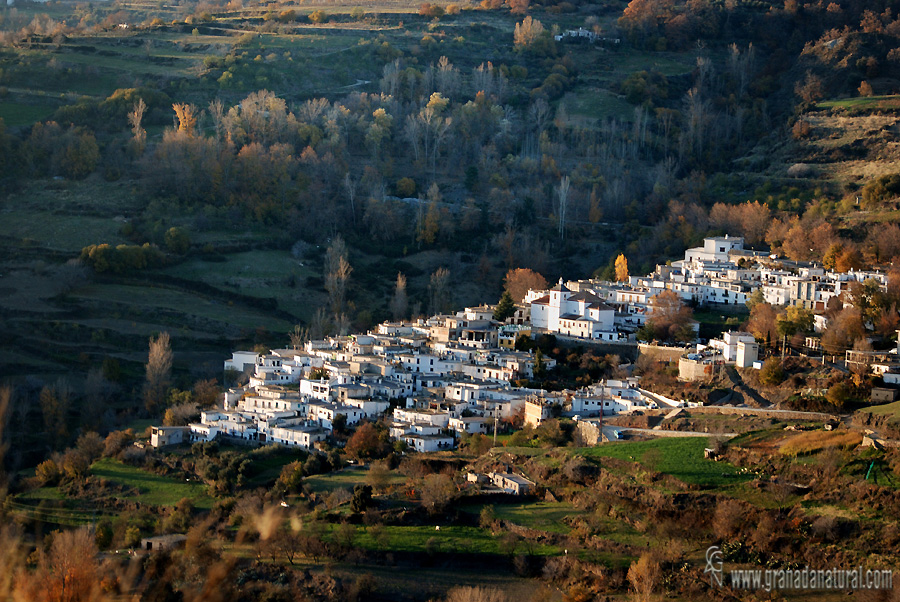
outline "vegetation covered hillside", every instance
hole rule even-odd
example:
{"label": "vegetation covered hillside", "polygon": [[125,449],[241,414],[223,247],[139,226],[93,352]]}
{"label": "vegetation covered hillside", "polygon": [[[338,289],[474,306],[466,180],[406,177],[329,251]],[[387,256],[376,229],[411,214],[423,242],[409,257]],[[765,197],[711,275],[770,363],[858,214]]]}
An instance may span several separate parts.
{"label": "vegetation covered hillside", "polygon": [[[205,397],[222,376],[221,359],[233,349],[282,345],[288,332],[318,335],[366,328],[388,317],[406,317],[499,299],[504,273],[528,267],[548,279],[615,274],[614,257],[626,254],[632,274],[644,273],[710,234],[728,233],[792,259],[818,259],[836,267],[885,267],[900,253],[895,114],[900,26],[890,2],[836,0],[830,3],[676,0],[577,2],[484,1],[453,4],[272,2],[141,3],[116,0],[107,3],[21,2],[0,9],[0,377],[9,381],[16,437],[15,468],[30,466],[73,443],[86,430],[108,431],[190,397]],[[165,398],[145,404],[147,340],[170,332],[174,369]]]}

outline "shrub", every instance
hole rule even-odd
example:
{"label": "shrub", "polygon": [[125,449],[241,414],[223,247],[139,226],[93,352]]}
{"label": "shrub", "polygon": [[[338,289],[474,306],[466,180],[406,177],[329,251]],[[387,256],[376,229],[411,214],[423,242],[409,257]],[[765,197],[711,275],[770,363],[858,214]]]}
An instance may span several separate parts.
{"label": "shrub", "polygon": [[809,137],[811,130],[811,125],[809,121],[802,119],[798,119],[794,124],[792,128],[792,135],[794,139],[803,139]]}
{"label": "shrub", "polygon": [[42,485],[52,485],[57,484],[62,474],[56,462],[50,459],[48,459],[38,465],[35,472],[38,482]]}
{"label": "shrub", "polygon": [[181,255],[186,254],[190,247],[190,239],[188,234],[183,229],[176,227],[172,227],[165,233],[165,243],[167,250],[173,253]]}
{"label": "shrub", "polygon": [[863,199],[867,204],[890,199],[900,196],[900,174],[891,174],[880,177],[876,180],[865,185],[862,190],[862,195]]}
{"label": "shrub", "polygon": [[401,197],[410,197],[416,193],[416,183],[412,178],[404,177],[397,181],[395,188],[397,195]]}
{"label": "shrub", "polygon": [[496,519],[495,509],[493,505],[486,505],[481,509],[479,516],[479,526],[486,529],[491,528]]}
{"label": "shrub", "polygon": [[764,363],[759,376],[761,382],[766,385],[772,386],[776,386],[782,383],[784,379],[784,374],[780,359],[775,357],[771,357],[764,362]]}
{"label": "shrub", "polygon": [[419,8],[419,15],[431,18],[439,18],[445,15],[445,9],[441,6],[428,3],[422,3]]}

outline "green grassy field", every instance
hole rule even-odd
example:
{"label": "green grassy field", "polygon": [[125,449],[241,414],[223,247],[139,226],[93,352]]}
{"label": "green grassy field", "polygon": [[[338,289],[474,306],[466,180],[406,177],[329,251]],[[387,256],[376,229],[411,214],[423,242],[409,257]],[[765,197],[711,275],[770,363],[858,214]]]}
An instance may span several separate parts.
{"label": "green grassy field", "polygon": [[198,258],[191,259],[163,271],[177,277],[206,283],[225,290],[232,290],[242,294],[264,298],[276,297],[280,306],[307,319],[312,316],[313,307],[326,300],[323,291],[306,289],[305,284],[307,278],[320,276],[320,267],[313,262],[296,260],[288,251],[255,250],[227,255],[224,262],[211,262]]}
{"label": "green grassy field", "polygon": [[891,403],[867,408],[861,411],[872,414],[882,416],[900,417],[900,401]]}
{"label": "green grassy field", "polygon": [[115,483],[136,489],[137,493],[125,497],[145,504],[159,506],[173,506],[184,498],[191,499],[196,508],[209,509],[213,507],[213,500],[208,494],[205,486],[198,483],[184,483],[169,477],[160,476],[135,467],[128,466],[116,460],[105,458],[94,463],[91,468],[91,474]]}
{"label": "green grassy field", "polygon": [[[497,448],[493,448],[493,453],[500,453],[505,452],[513,455],[528,456],[541,456],[548,453],[547,449],[536,447],[524,447],[508,446],[510,447]],[[498,437],[498,444],[500,441],[500,437]]]}
{"label": "green grassy field", "polygon": [[54,525],[76,527],[95,523],[99,519],[111,516],[109,513],[92,509],[80,508],[67,500],[56,487],[39,489],[13,498],[7,498],[0,507],[4,508],[12,515],[21,519]]}
{"label": "green grassy field", "polygon": [[[492,535],[489,531],[474,527],[452,526],[441,526],[439,531],[433,525],[425,526],[387,526],[383,528],[383,539],[376,540],[369,530],[361,527],[357,529],[355,545],[370,550],[386,550],[416,553],[425,553],[429,551],[449,553],[468,553],[502,555],[508,554],[509,550],[505,549],[500,537]],[[529,549],[529,553],[540,556],[553,556],[563,553],[559,547],[545,544],[537,544]]]}
{"label": "green grassy field", "polygon": [[147,428],[155,424],[158,424],[158,420],[147,418],[133,419],[125,425],[124,428],[131,428],[137,435],[141,435],[145,432]]}
{"label": "green grassy field", "polygon": [[[493,504],[495,518],[533,529],[563,534],[570,532],[570,526],[563,520],[567,517],[582,512],[568,503],[562,502],[529,502],[521,504]],[[484,507],[484,503],[461,507],[463,511],[478,514]]]}
{"label": "green grassy field", "polygon": [[[303,479],[304,486],[314,493],[328,493],[343,488],[351,490],[357,485],[366,484],[368,468],[348,468],[335,472],[325,474],[308,476]],[[398,485],[404,483],[407,478],[393,470],[389,475],[388,485]]]}
{"label": "green grassy field", "polygon": [[728,314],[724,311],[714,309],[710,310],[700,310],[694,312],[693,318],[700,323],[700,336],[704,338],[713,338],[730,329],[737,329],[739,325],[748,319],[749,313],[744,306],[740,306],[741,311],[734,313],[729,307]]}
{"label": "green grassy field", "polygon": [[867,109],[884,108],[896,108],[900,107],[900,95],[886,95],[880,96],[859,97],[842,99],[836,99],[819,102],[816,106],[819,108],[828,109],[840,108],[847,109],[856,109],[863,108]]}
{"label": "green grassy field", "polygon": [[[123,498],[152,506],[173,506],[184,498],[190,499],[198,509],[211,509],[214,501],[208,494],[205,486],[198,483],[185,483],[174,478],[157,475],[136,467],[128,466],[116,460],[105,458],[95,461],[90,470],[92,475],[131,489]],[[6,500],[6,507],[15,515],[42,522],[71,526],[89,524],[101,518],[111,515],[107,512],[86,506],[86,502],[68,498],[56,487],[42,487]]]}
{"label": "green grassy field", "polygon": [[0,100],[0,116],[4,121],[6,125],[11,127],[25,125],[44,120],[51,116],[57,106],[45,103],[31,103],[20,101]]}
{"label": "green grassy field", "polygon": [[30,239],[49,249],[78,253],[83,247],[101,241],[114,245],[128,243],[118,234],[121,224],[110,218],[76,215],[62,215],[49,212],[36,212],[24,209],[11,209],[2,213],[3,225],[0,232],[17,235],[20,239]]}
{"label": "green grassy field", "polygon": [[739,469],[728,463],[708,460],[703,458],[703,451],[709,444],[708,437],[692,437],[688,438],[663,438],[645,441],[608,443],[597,447],[576,449],[575,453],[597,460],[608,458],[636,462],[652,470],[668,474],[686,483],[699,485],[703,487],[718,487],[741,482],[750,478],[740,474]]}
{"label": "green grassy field", "polygon": [[[529,579],[518,577],[503,566],[485,566],[481,568],[449,567],[416,567],[415,578],[411,580],[409,573],[390,566],[379,564],[361,564],[339,563],[328,567],[328,571],[331,575],[352,581],[365,574],[374,578],[379,598],[394,600],[432,600],[443,599],[447,590],[462,586],[500,589],[511,600],[526,600],[535,599],[555,601],[560,599],[558,592],[536,579]],[[310,566],[309,570],[314,573],[322,572],[322,566]],[[535,592],[541,592],[545,597],[536,597]]]}
{"label": "green grassy field", "polygon": [[249,488],[270,486],[279,476],[286,465],[298,460],[303,460],[307,457],[305,453],[284,448],[264,447],[253,451],[248,454],[250,465],[246,481]]}
{"label": "green grassy field", "polygon": [[633,121],[635,107],[620,97],[608,90],[602,89],[592,89],[566,96],[566,105],[570,113],[570,117],[578,121],[577,117],[583,117],[591,119],[597,119],[601,117],[614,117],[622,121]]}
{"label": "green grassy field", "polygon": [[271,331],[287,332],[292,326],[285,321],[271,316],[261,310],[257,312],[244,308],[236,307],[225,302],[167,288],[119,284],[95,284],[79,289],[71,295],[75,298],[122,305],[126,307],[141,308],[147,311],[155,309],[172,310],[184,315],[217,322],[224,325],[249,329],[264,328]]}

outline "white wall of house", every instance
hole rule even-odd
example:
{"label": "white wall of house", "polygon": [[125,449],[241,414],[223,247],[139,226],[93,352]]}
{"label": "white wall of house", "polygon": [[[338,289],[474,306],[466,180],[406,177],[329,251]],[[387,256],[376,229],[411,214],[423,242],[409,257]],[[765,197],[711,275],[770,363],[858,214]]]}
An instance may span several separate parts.
{"label": "white wall of house", "polygon": [[422,423],[429,424],[445,428],[448,426],[450,417],[449,412],[426,411],[422,410],[399,408],[394,408],[393,420],[410,423]]}
{"label": "white wall of house", "polygon": [[459,433],[478,434],[483,434],[488,431],[487,420],[481,417],[472,417],[468,418],[451,418],[449,422],[449,428]]}
{"label": "white wall of house", "polygon": [[272,427],[267,434],[267,442],[274,443],[279,443],[287,446],[311,449],[316,442],[325,440],[327,433],[324,429],[308,427],[304,428]]}
{"label": "white wall of house", "polygon": [[231,369],[243,372],[248,367],[255,366],[259,355],[258,353],[247,351],[236,351],[232,353],[232,359],[224,361],[224,369],[227,370]]}
{"label": "white wall of house", "polygon": [[408,446],[418,452],[422,453],[439,451],[448,449],[452,449],[454,442],[453,438],[448,436],[434,435],[405,435],[404,440]]}

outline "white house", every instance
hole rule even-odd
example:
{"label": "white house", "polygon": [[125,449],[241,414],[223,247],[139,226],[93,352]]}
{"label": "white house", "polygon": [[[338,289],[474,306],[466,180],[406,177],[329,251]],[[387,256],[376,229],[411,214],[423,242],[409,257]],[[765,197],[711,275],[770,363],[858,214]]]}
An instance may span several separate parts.
{"label": "white house", "polygon": [[156,427],[151,427],[151,445],[155,448],[179,444],[189,439],[191,430],[190,427],[171,426],[167,427],[166,426]]}
{"label": "white house", "polygon": [[309,425],[291,425],[287,426],[275,426],[268,430],[266,441],[272,443],[279,443],[289,447],[298,447],[309,450],[313,448],[316,442],[325,440],[328,435],[328,431],[317,426]]}
{"label": "white house", "polygon": [[248,369],[252,369],[256,365],[259,354],[255,352],[247,351],[233,351],[231,360],[225,360],[224,365],[224,370],[237,370],[238,372],[242,372]]}
{"label": "white house", "polygon": [[478,434],[483,434],[488,432],[488,420],[480,416],[470,416],[466,417],[451,417],[449,420],[449,428],[459,433]]}
{"label": "white house", "polygon": [[454,444],[453,437],[446,435],[428,435],[408,434],[403,436],[403,441],[412,449],[420,453],[427,452],[431,452],[452,449]]}
{"label": "white house", "polygon": [[364,399],[348,398],[343,402],[345,405],[357,408],[362,412],[363,417],[372,419],[381,416],[387,411],[390,406],[390,402],[385,399]]}
{"label": "white house", "polygon": [[705,261],[706,262],[725,262],[729,261],[729,254],[733,251],[739,251],[743,250],[743,238],[739,237],[730,237],[727,235],[723,237],[713,237],[704,239],[704,243],[703,247],[697,247],[688,249],[685,253],[685,262]]}
{"label": "white house", "polygon": [[401,408],[395,408],[393,415],[394,420],[400,422],[429,424],[443,428],[447,428],[449,424],[450,414],[446,411],[417,409]]}
{"label": "white house", "polygon": [[726,362],[734,362],[737,358],[738,344],[742,342],[745,343],[754,343],[755,339],[752,334],[746,332],[732,331],[724,332],[722,341],[714,340],[710,341],[710,347],[719,348],[723,355]]}
{"label": "white house", "polygon": [[309,403],[308,418],[326,429],[331,430],[336,416],[341,415],[346,416],[346,425],[351,426],[357,424],[364,416],[364,411],[358,408],[348,405],[319,401],[313,401]]}
{"label": "white house", "polygon": [[189,425],[190,431],[190,439],[192,442],[203,441],[211,441],[215,439],[219,433],[219,429],[216,425],[200,423],[192,423]]}

